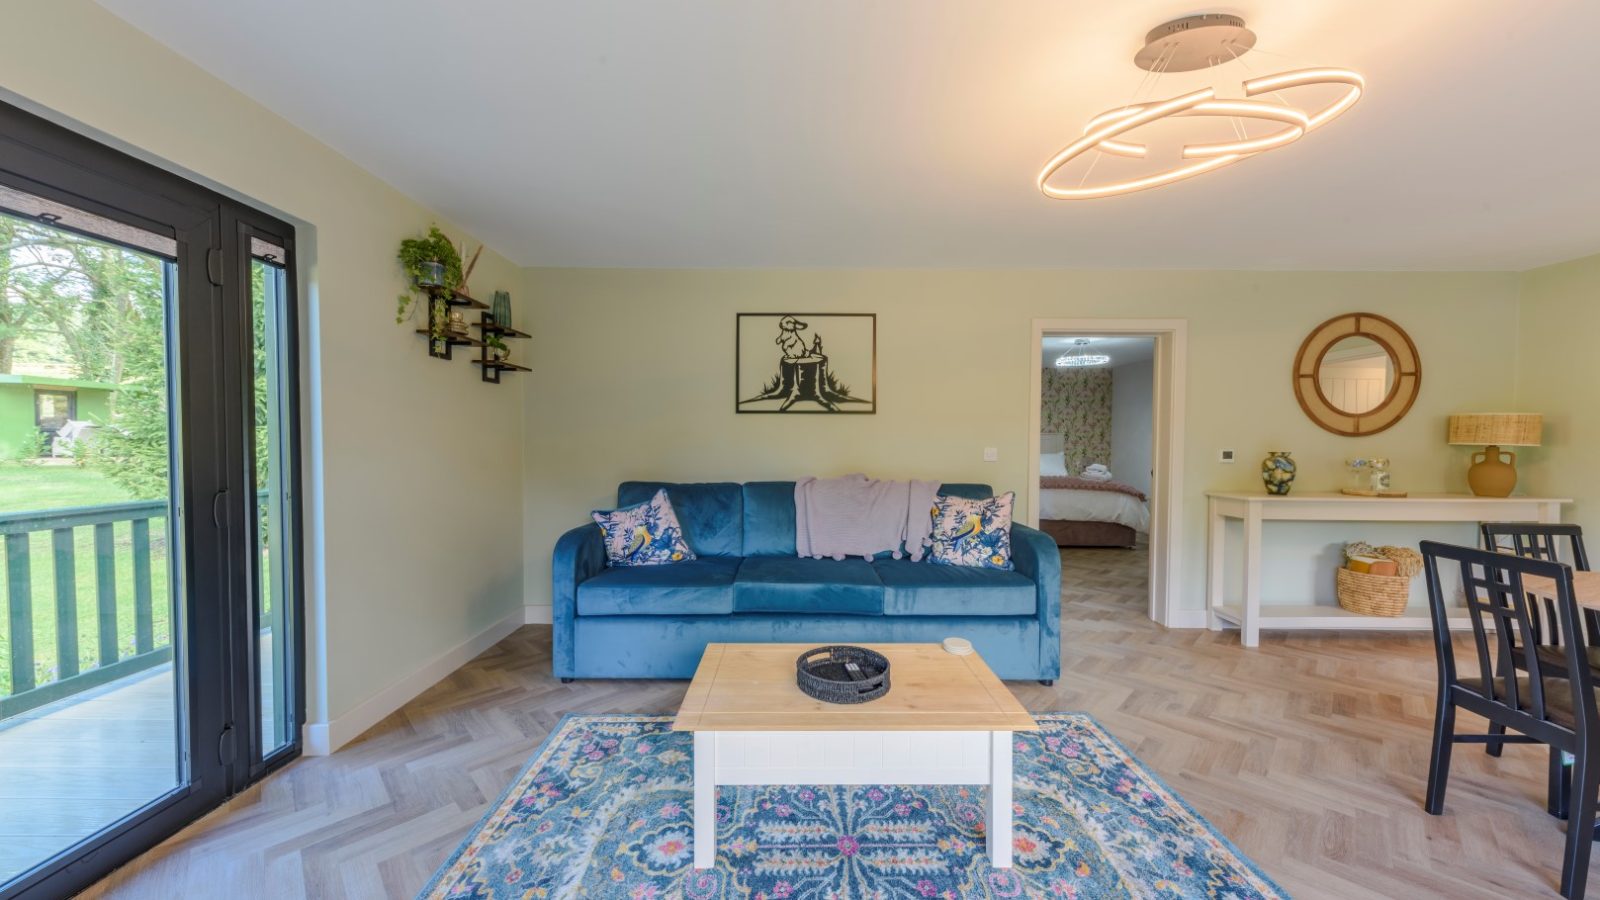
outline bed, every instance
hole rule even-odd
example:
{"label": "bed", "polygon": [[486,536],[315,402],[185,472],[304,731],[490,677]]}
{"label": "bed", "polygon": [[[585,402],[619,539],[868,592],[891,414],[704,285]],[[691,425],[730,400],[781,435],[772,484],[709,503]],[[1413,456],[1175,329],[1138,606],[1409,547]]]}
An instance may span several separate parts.
{"label": "bed", "polygon": [[1068,475],[1059,453],[1041,453],[1040,527],[1062,547],[1108,547],[1131,548],[1137,545],[1138,534],[1149,532],[1149,513],[1147,499],[1137,489],[1117,481],[1094,482]]}

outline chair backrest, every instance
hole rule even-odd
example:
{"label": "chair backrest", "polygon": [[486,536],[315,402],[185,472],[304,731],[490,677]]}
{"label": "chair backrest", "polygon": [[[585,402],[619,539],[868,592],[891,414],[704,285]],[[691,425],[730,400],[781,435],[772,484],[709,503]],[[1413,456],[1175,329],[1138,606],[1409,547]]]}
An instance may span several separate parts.
{"label": "chair backrest", "polygon": [[1485,548],[1489,550],[1510,550],[1518,555],[1558,562],[1562,561],[1560,551],[1562,542],[1570,544],[1571,564],[1577,571],[1589,571],[1590,567],[1584,544],[1582,527],[1573,524],[1514,523],[1488,522],[1480,524]]}
{"label": "chair backrest", "polygon": [[[1558,562],[1563,561],[1561,551],[1563,542],[1570,548],[1570,564],[1578,571],[1590,571],[1581,525],[1564,524],[1485,522],[1480,525],[1485,549],[1492,551],[1509,551],[1519,556]],[[1542,604],[1543,616],[1538,605],[1533,609],[1533,622],[1536,639],[1551,645],[1561,644],[1561,635],[1568,633],[1559,627],[1553,601],[1547,600]],[[1582,617],[1587,633],[1586,643],[1600,648],[1600,613],[1585,609]]]}
{"label": "chair backrest", "polygon": [[[1546,577],[1555,583],[1555,610],[1562,633],[1573,633],[1580,614],[1573,591],[1572,568],[1560,563],[1424,540],[1421,548],[1441,685],[1461,686],[1449,624],[1449,610],[1439,576],[1441,565],[1458,571],[1473,638],[1482,696],[1492,704],[1502,707],[1500,721],[1525,716],[1544,722],[1550,721],[1547,691],[1569,692],[1578,728],[1594,728],[1600,718],[1595,709],[1593,679],[1583,648],[1573,641],[1564,645],[1565,664],[1571,679],[1549,676],[1539,654],[1531,613],[1535,607],[1523,584],[1527,576]],[[1496,665],[1497,661],[1516,658],[1518,665]],[[1527,674],[1525,689],[1518,677]]]}

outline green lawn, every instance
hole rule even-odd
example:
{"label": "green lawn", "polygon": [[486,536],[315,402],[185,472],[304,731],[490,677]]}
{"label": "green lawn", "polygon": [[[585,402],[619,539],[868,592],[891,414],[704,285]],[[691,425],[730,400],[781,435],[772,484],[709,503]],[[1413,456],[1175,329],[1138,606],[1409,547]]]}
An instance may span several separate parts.
{"label": "green lawn", "polygon": [[[99,472],[68,466],[32,466],[0,463],[0,514],[120,502],[132,499],[125,490]],[[55,563],[50,531],[30,534],[30,577],[35,683],[44,684],[57,679],[57,613]],[[75,528],[74,576],[80,671],[86,671],[98,665],[98,616],[93,527]],[[135,646],[133,563],[131,525],[125,522],[113,526],[119,657],[132,656]],[[151,572],[155,647],[169,642],[168,559],[165,518],[151,521]],[[10,574],[0,581],[0,697],[11,694]]]}
{"label": "green lawn", "polygon": [[42,466],[9,462],[0,464],[0,514],[120,502],[133,499],[127,491],[100,472],[75,466]]}

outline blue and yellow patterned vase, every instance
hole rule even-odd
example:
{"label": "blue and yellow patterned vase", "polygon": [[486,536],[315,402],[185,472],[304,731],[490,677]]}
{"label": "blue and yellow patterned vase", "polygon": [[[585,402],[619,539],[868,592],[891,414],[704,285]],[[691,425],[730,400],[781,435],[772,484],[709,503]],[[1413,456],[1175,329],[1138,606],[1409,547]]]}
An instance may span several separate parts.
{"label": "blue and yellow patterned vase", "polygon": [[1296,465],[1289,451],[1270,450],[1262,462],[1261,471],[1264,484],[1268,493],[1274,495],[1285,495],[1289,493],[1296,474]]}

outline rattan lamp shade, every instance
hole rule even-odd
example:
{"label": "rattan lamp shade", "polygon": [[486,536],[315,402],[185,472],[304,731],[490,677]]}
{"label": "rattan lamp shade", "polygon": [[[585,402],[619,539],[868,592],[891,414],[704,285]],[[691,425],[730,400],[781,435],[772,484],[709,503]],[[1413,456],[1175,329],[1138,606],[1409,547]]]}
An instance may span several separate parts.
{"label": "rattan lamp shade", "polygon": [[1534,414],[1491,413],[1454,415],[1449,418],[1448,439],[1450,444],[1484,446],[1484,450],[1472,455],[1472,464],[1467,474],[1468,485],[1476,496],[1505,497],[1510,495],[1517,482],[1516,453],[1501,448],[1505,446],[1539,446],[1542,438],[1542,416]]}
{"label": "rattan lamp shade", "polygon": [[1542,436],[1542,415],[1534,414],[1487,413],[1453,415],[1449,417],[1448,442],[1453,445],[1540,446]]}

